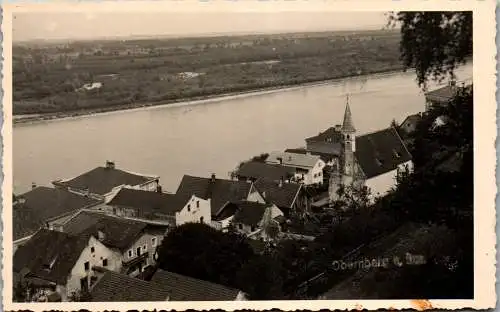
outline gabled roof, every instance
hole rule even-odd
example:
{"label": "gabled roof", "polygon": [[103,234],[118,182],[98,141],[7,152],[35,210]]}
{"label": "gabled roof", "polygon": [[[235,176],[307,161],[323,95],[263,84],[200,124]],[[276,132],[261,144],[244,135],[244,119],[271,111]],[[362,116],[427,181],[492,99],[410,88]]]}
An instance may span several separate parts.
{"label": "gabled roof", "polygon": [[406,147],[397,132],[393,127],[391,127],[386,129],[363,135],[356,138],[356,148],[355,155],[358,163],[367,179],[371,178],[396,169],[398,165],[402,164],[412,159]]}
{"label": "gabled roof", "polygon": [[89,192],[95,194],[104,195],[112,191],[116,187],[123,185],[128,185],[133,186],[140,185],[159,178],[157,177],[146,176],[108,167],[98,167],[69,180],[55,181],[52,183],[57,186],[58,185],[80,190],[84,190],[88,189]]}
{"label": "gabled roof", "polygon": [[302,185],[298,183],[284,183],[280,184],[270,180],[264,179],[259,179],[254,184],[257,191],[264,197],[267,202],[274,204],[279,208],[292,208],[293,205],[301,189]]}
{"label": "gabled roof", "polygon": [[266,161],[266,163],[273,164],[280,164],[291,167],[300,168],[313,168],[317,164],[320,159],[320,157],[316,155],[299,154],[295,153],[279,152],[271,152]]}
{"label": "gabled roof", "polygon": [[305,139],[307,143],[314,142],[326,142],[335,144],[339,144],[343,141],[343,136],[341,132],[334,127],[331,127],[324,131],[325,132],[321,132],[316,136],[310,137]]}
{"label": "gabled roof", "polygon": [[430,101],[437,102],[445,103],[451,100],[455,95],[457,91],[461,88],[460,86],[452,85],[449,84],[445,86],[425,93],[426,100]]}
{"label": "gabled roof", "polygon": [[158,213],[175,216],[175,213],[180,211],[184,207],[187,202],[186,198],[172,194],[161,193],[127,188],[122,188],[111,200],[107,205],[116,206],[120,206],[133,208],[141,210],[144,213]]}
{"label": "gabled roof", "polygon": [[221,208],[227,203],[233,201],[246,200],[252,187],[252,184],[244,181],[235,181],[231,180],[206,178],[184,175],[178,188],[176,194],[182,198],[189,198],[193,195],[203,199],[211,199],[211,211],[212,215],[216,215]]}
{"label": "gabled roof", "polygon": [[416,124],[417,123],[421,120],[422,120],[422,118],[421,114],[417,114],[419,113],[411,115],[410,115],[405,118],[401,124],[402,125],[406,123]]}
{"label": "gabled roof", "polygon": [[234,211],[234,215],[233,222],[237,223],[241,223],[250,226],[257,226],[263,218],[265,212],[267,208],[271,206],[271,204],[264,204],[256,202],[244,201],[238,201],[240,202],[231,203],[225,206],[222,211],[229,209],[233,212],[233,206],[235,207]]}
{"label": "gabled roof", "polygon": [[244,163],[239,169],[238,172],[238,176],[248,178],[257,179],[262,177],[273,180],[278,181],[281,179],[286,180],[294,176],[295,169],[290,167],[253,161]]}
{"label": "gabled roof", "polygon": [[118,302],[141,301],[167,301],[170,295],[170,291],[166,289],[158,284],[110,271],[107,271],[97,282],[92,288],[90,292],[91,300],[94,302]]}
{"label": "gabled roof", "polygon": [[95,205],[101,202],[98,200],[83,196],[61,189],[45,187],[37,187],[28,192],[17,196],[18,202],[13,203],[13,239],[16,240],[33,234],[44,225],[47,220],[74,212],[80,209]]}
{"label": "gabled roof", "polygon": [[59,285],[66,285],[67,279],[83,250],[88,244],[88,237],[80,237],[74,236],[61,232],[42,229],[39,231],[24,244],[19,247],[16,251],[13,258],[13,268],[16,273],[27,268],[34,276],[57,283]]}
{"label": "gabled roof", "polygon": [[104,233],[105,237],[101,242],[105,245],[111,248],[116,248],[122,251],[126,249],[134,243],[143,232],[147,226],[147,224],[142,222],[115,217],[87,211],[82,211],[70,220],[63,226],[63,230],[68,233],[73,235],[86,236],[92,235],[98,238],[98,231]]}
{"label": "gabled roof", "polygon": [[170,291],[170,301],[234,301],[240,292],[240,290],[209,282],[167,271],[159,270],[152,277],[151,282],[157,283],[166,290]]}
{"label": "gabled roof", "polygon": [[340,147],[342,146],[338,145],[339,146],[332,144],[326,143],[319,146],[315,145],[314,147],[309,150],[308,150],[304,148],[286,149],[285,152],[300,154],[309,154],[318,156],[326,163],[333,159],[331,158],[338,157],[340,154]]}

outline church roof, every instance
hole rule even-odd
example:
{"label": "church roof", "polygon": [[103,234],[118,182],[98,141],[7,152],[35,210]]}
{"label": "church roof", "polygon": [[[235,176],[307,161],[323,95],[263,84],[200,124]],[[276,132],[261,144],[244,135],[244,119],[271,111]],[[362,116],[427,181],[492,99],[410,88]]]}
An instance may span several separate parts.
{"label": "church roof", "polygon": [[364,174],[367,179],[389,172],[397,168],[397,166],[411,160],[412,158],[406,147],[394,127],[392,127],[360,136],[356,138],[356,158]]}
{"label": "church roof", "polygon": [[349,103],[347,103],[346,106],[343,122],[341,130],[343,132],[355,132],[356,130],[353,123],[352,118],[351,112],[350,110]]}

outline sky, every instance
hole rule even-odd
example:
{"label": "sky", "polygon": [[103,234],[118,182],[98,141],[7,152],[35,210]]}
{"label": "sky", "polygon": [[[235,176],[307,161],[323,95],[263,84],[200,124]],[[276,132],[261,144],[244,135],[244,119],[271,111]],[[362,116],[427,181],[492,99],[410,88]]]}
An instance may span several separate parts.
{"label": "sky", "polygon": [[383,12],[246,12],[206,12],[202,13],[188,12],[134,12],[111,12],[80,12],[18,12],[13,15],[13,41],[24,41],[37,39],[81,39],[104,38],[135,36],[189,36],[213,34],[231,34],[298,32],[340,30],[381,29],[387,23]]}

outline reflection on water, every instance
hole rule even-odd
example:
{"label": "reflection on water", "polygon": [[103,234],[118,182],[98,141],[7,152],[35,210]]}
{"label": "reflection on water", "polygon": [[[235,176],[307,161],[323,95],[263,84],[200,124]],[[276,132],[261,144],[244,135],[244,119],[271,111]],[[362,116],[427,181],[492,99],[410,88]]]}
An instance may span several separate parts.
{"label": "reflection on water", "polygon": [[[311,136],[341,121],[345,103],[345,94],[350,92],[350,103],[355,125],[360,134],[388,126],[393,118],[401,122],[406,116],[424,110],[424,96],[416,84],[414,73],[399,73],[372,77],[360,77],[338,82],[246,97],[240,97],[188,106],[169,107],[165,106],[79,118],[16,126],[13,133],[14,188],[17,193],[28,190],[32,182],[47,186],[54,179],[74,176],[82,172],[104,164],[106,160],[115,160],[117,167],[143,173],[160,175],[164,189],[174,192],[183,174],[207,176],[213,172],[220,177],[227,177],[229,172],[241,161],[263,152],[303,146],[305,137]],[[459,79],[470,78],[473,66],[468,65],[458,73]]]}

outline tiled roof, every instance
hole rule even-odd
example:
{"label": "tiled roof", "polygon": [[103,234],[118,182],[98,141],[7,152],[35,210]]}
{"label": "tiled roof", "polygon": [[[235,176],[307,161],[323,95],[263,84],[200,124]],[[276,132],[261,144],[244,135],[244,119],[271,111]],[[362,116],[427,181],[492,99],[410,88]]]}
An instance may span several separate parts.
{"label": "tiled roof", "polygon": [[324,142],[335,143],[339,144],[343,141],[343,136],[341,132],[339,131],[334,127],[331,127],[326,130],[325,131],[320,133],[316,136],[306,138],[306,142]]}
{"label": "tiled roof", "polygon": [[151,279],[151,282],[157,283],[170,292],[170,301],[232,301],[236,299],[239,292],[239,290],[227,287],[222,285],[209,282],[182,275],[167,271],[158,270]]}
{"label": "tiled roof", "polygon": [[236,223],[241,223],[250,226],[257,226],[262,219],[267,208],[271,204],[263,204],[256,202],[245,201],[241,201],[236,203],[230,203],[236,206],[237,208],[234,215],[233,222]]}
{"label": "tiled roof", "polygon": [[284,166],[252,161],[243,164],[238,171],[238,176],[248,178],[257,179],[262,177],[273,180],[278,181],[281,179],[286,180],[294,176],[295,170],[294,168]]}
{"label": "tiled roof", "polygon": [[454,86],[448,85],[438,89],[430,91],[426,93],[425,94],[426,99],[430,101],[441,102],[447,102],[451,100],[454,96],[458,90],[459,86]]}
{"label": "tiled roof", "polygon": [[107,205],[115,206],[113,205],[133,208],[141,210],[144,213],[160,213],[168,215],[174,215],[184,207],[187,202],[186,198],[170,194],[148,191],[126,188],[122,188],[111,200]]}
{"label": "tiled roof", "polygon": [[311,168],[315,166],[320,159],[320,157],[315,155],[300,154],[283,152],[271,152],[266,161],[266,163],[275,164],[281,164],[286,166],[302,168]]}
{"label": "tiled roof", "polygon": [[45,187],[38,187],[26,193],[17,196],[17,198],[22,198],[24,202],[19,201],[13,204],[13,238],[16,240],[33,234],[44,225],[47,220],[73,212],[75,212],[79,209],[98,204],[97,200],[76,194],[60,189]]}
{"label": "tiled roof", "polygon": [[309,150],[302,148],[290,149],[286,149],[285,152],[300,154],[305,154],[309,153],[313,155],[319,156],[325,163],[340,155],[340,144],[335,145],[328,143],[319,145],[315,145]]}
{"label": "tiled roof", "polygon": [[113,168],[103,167],[98,167],[69,180],[59,181],[54,181],[53,185],[60,185],[80,190],[84,190],[88,189],[90,193],[102,195],[109,193],[117,186],[126,185],[134,186],[143,184],[158,178],[156,177],[145,176]]}
{"label": "tiled roof", "polygon": [[419,114],[414,114],[406,117],[401,124],[402,125],[409,122],[409,123],[414,124],[418,123],[422,118],[423,117]]}
{"label": "tiled roof", "polygon": [[15,272],[20,272],[25,268],[29,269],[32,274],[43,279],[51,281],[64,286],[71,271],[81,254],[83,250],[88,244],[88,238],[84,237],[77,237],[61,232],[42,229],[39,231],[24,244],[17,249],[13,258],[13,268]]}
{"label": "tiled roof", "polygon": [[63,230],[68,233],[74,235],[92,235],[98,238],[98,231],[102,232],[105,236],[102,242],[105,245],[112,248],[117,248],[120,250],[124,250],[134,243],[147,226],[147,224],[142,222],[124,219],[93,212],[83,211],[70,220],[63,226]]}
{"label": "tiled roof", "polygon": [[207,199],[211,198],[211,211],[212,215],[216,215],[218,212],[227,202],[243,200],[247,199],[253,184],[243,181],[236,181],[220,179],[215,179],[213,182],[211,178],[194,177],[185,174],[177,190],[176,194],[182,198],[190,198],[193,194],[200,198]]}
{"label": "tiled roof", "polygon": [[356,138],[356,147],[355,156],[366,178],[368,179],[396,169],[398,165],[402,164],[412,159],[406,147],[395,129],[393,127],[360,136]]}
{"label": "tiled roof", "polygon": [[298,194],[301,189],[301,184],[295,183],[282,183],[281,187],[278,183],[272,181],[264,179],[260,179],[255,182],[255,187],[263,197],[265,195],[265,199],[267,202],[275,204],[279,208],[292,208]]}
{"label": "tiled roof", "polygon": [[97,282],[92,288],[90,292],[91,300],[94,302],[118,302],[141,301],[167,301],[170,295],[169,291],[156,283],[146,281],[126,275],[110,271],[107,271]]}

